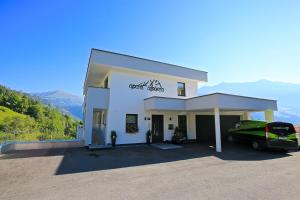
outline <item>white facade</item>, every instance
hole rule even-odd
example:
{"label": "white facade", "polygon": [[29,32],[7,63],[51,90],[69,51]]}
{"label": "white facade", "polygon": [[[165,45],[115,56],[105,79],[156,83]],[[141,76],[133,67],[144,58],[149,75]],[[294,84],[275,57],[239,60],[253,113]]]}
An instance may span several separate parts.
{"label": "white facade", "polygon": [[[267,111],[268,121],[272,115],[272,111],[277,109],[276,101],[259,99],[223,94],[214,94],[201,97],[197,97],[197,91],[200,84],[207,81],[207,73],[202,71],[182,67],[150,60],[99,50],[92,49],[91,55],[85,81],[84,88],[85,101],[84,102],[84,129],[85,145],[92,145],[96,139],[99,144],[110,144],[110,134],[113,129],[117,132],[117,144],[146,143],[146,132],[152,129],[152,115],[162,115],[163,119],[163,141],[167,140],[171,140],[174,132],[174,128],[178,126],[178,116],[182,115],[186,116],[186,125],[187,139],[196,139],[196,115],[215,115],[216,132],[220,132],[219,114],[224,115],[237,115],[244,119],[250,111]],[[137,115],[137,122],[138,130],[133,133],[126,132],[126,114],[132,114]],[[179,96],[177,90],[177,83],[185,83],[185,96]],[[216,139],[217,150],[221,152],[220,138]],[[173,129],[169,129],[172,124]]]}

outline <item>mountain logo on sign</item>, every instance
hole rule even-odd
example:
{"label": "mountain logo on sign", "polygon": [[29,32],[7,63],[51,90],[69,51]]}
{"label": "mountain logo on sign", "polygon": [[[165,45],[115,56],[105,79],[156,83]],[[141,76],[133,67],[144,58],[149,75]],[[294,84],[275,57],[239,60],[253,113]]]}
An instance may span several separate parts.
{"label": "mountain logo on sign", "polygon": [[131,84],[130,83],[129,88],[133,89],[137,89],[144,90],[144,88],[145,88],[150,91],[164,92],[164,89],[161,84],[158,80],[151,80],[137,84]]}

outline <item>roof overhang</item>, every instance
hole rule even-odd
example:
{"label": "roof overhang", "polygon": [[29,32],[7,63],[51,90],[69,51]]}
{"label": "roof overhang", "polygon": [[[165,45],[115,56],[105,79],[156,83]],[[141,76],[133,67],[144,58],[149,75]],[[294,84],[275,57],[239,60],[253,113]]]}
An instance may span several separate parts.
{"label": "roof overhang", "polygon": [[152,60],[122,54],[101,50],[96,49],[92,49],[91,52],[85,79],[84,88],[84,94],[87,87],[98,86],[105,77],[108,72],[112,69],[121,69],[152,73],[174,77],[193,80],[201,82],[207,82],[207,72],[184,67]]}
{"label": "roof overhang", "polygon": [[265,99],[250,97],[235,95],[220,93],[212,93],[214,94],[205,95],[187,99],[170,98],[160,97],[151,97],[144,100],[144,104],[145,110],[152,110],[185,111],[203,111],[210,110],[216,107],[224,111],[256,111],[273,110],[277,110],[277,101],[275,100]]}

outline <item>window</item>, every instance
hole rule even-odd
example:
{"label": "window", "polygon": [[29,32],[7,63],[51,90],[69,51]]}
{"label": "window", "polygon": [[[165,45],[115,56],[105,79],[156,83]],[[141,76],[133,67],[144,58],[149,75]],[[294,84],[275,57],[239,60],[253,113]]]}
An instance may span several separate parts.
{"label": "window", "polygon": [[177,88],[178,96],[185,96],[186,95],[185,92],[185,83],[179,82],[177,84]]}
{"label": "window", "polygon": [[138,132],[138,115],[136,114],[126,114],[126,133],[134,133]]}
{"label": "window", "polygon": [[104,81],[104,88],[108,88],[108,77],[106,77]]}

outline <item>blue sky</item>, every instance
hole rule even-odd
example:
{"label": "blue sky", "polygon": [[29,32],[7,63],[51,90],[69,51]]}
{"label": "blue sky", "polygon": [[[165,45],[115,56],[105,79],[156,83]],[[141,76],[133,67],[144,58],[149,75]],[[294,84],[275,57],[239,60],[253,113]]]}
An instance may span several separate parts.
{"label": "blue sky", "polygon": [[141,1],[79,1],[73,0],[27,1],[1,0],[0,5],[0,83],[12,88],[29,92],[39,92],[59,89],[76,94],[81,95],[90,49],[96,48],[128,54],[176,64],[208,71],[209,84],[216,84],[222,82],[242,82],[266,79],[277,81],[300,83],[300,1],[256,1],[252,0],[234,1],[190,1],[145,0]]}

